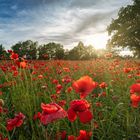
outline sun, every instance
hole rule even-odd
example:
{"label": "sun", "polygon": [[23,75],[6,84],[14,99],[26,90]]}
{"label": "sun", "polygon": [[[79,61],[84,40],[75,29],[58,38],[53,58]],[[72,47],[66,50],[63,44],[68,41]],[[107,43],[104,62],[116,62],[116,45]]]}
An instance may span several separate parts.
{"label": "sun", "polygon": [[85,44],[87,45],[91,45],[96,49],[105,49],[106,47],[107,41],[109,38],[107,33],[96,33],[98,34],[90,35],[86,36],[84,39]]}

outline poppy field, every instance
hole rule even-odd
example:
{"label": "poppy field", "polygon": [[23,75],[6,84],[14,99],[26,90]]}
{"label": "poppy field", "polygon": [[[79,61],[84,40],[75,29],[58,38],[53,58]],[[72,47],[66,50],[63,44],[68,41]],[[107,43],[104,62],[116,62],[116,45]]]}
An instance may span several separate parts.
{"label": "poppy field", "polygon": [[127,60],[115,59],[110,58],[104,59],[97,59],[89,61],[74,61],[52,60],[45,61],[21,60],[19,59],[17,54],[11,53],[11,60],[5,60],[0,62],[0,140],[140,140],[140,108],[139,104],[140,100],[140,62],[131,59]]}

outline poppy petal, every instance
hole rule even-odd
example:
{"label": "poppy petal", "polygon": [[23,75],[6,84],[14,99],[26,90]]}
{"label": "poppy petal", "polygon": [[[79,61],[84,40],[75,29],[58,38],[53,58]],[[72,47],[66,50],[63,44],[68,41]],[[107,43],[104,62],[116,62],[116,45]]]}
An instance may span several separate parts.
{"label": "poppy petal", "polygon": [[72,122],[77,118],[76,114],[73,110],[73,109],[70,108],[67,113],[68,113],[68,119]]}
{"label": "poppy petal", "polygon": [[88,110],[87,110],[83,112],[79,112],[78,116],[79,116],[80,121],[83,123],[87,123],[91,121],[93,117],[92,113]]}

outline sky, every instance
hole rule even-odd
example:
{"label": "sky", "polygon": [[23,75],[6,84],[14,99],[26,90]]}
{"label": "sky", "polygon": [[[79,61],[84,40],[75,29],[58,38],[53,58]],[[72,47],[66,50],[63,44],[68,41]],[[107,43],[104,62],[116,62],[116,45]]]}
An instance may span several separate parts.
{"label": "sky", "polygon": [[112,19],[117,17],[117,14],[120,8],[129,4],[131,4],[132,0],[0,0],[0,44],[3,44],[5,48],[9,48],[16,43],[20,41],[24,41],[29,39],[34,41],[38,41],[40,45],[41,44],[52,42],[60,43],[63,44],[65,49],[70,49],[77,45],[80,40],[86,45],[93,45],[96,49],[105,48],[107,41],[109,38],[108,34],[106,30],[107,26],[111,23]]}

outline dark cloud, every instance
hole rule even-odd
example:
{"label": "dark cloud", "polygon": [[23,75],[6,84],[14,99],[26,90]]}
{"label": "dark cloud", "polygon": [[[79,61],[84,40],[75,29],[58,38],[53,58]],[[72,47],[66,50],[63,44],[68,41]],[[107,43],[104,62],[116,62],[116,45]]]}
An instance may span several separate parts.
{"label": "dark cloud", "polygon": [[108,23],[108,20],[110,20],[110,17],[113,16],[116,10],[112,11],[105,12],[103,13],[104,12],[93,13],[93,15],[88,15],[85,17],[81,17],[81,21],[77,27],[78,28],[74,31],[77,33],[81,32],[90,28],[96,28],[94,29],[98,28],[98,27],[101,23],[104,24]]}
{"label": "dark cloud", "polygon": [[98,8],[96,7],[100,8],[104,8],[113,6],[116,7],[121,6],[121,5],[129,2],[129,4],[131,0],[71,0],[70,7],[72,7],[77,8],[75,7],[80,8],[88,8],[92,7],[93,8]]}
{"label": "dark cloud", "polygon": [[70,7],[74,7],[85,8],[89,7],[94,6],[100,3],[102,0],[72,0],[70,6]]}
{"label": "dark cloud", "polygon": [[47,36],[38,36],[34,37],[38,40],[38,39],[42,41],[42,42],[49,41],[47,42],[52,41],[65,42],[67,42],[71,40],[72,39],[72,35],[67,33],[63,33],[65,34],[55,34]]}

